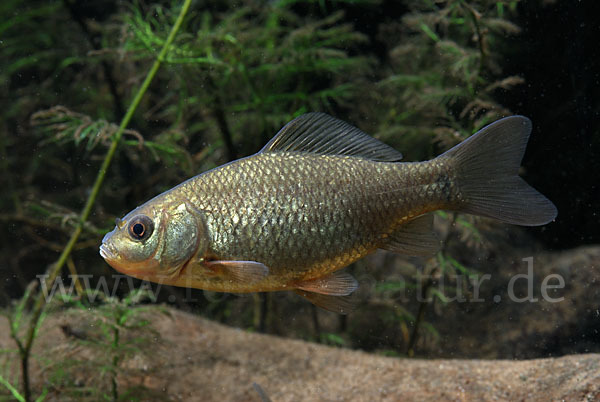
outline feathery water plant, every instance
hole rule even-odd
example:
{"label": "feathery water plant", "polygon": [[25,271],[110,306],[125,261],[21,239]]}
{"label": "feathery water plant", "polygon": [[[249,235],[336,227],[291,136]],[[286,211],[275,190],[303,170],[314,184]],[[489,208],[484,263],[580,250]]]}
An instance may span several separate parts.
{"label": "feathery water plant", "polygon": [[[141,385],[119,386],[120,378],[129,374],[139,374],[139,370],[127,366],[127,360],[134,356],[149,357],[156,353],[160,340],[160,335],[151,326],[152,315],[165,313],[159,306],[139,304],[153,297],[144,288],[132,291],[121,299],[108,296],[104,292],[87,290],[87,294],[76,297],[65,295],[52,303],[51,310],[64,310],[65,324],[61,326],[62,332],[71,340],[63,360],[42,362],[43,370],[48,373],[48,387],[61,390],[61,394],[80,398],[118,400],[133,397],[151,396],[152,391]],[[97,301],[94,305],[90,305],[89,300]]]}
{"label": "feathery water plant", "polygon": [[378,84],[380,90],[377,95],[385,105],[380,128],[385,138],[392,136],[403,138],[404,145],[410,149],[410,142],[418,144],[416,156],[411,154],[411,158],[422,159],[437,154],[432,146],[439,143],[438,150],[444,150],[464,139],[485,125],[503,116],[511,113],[494,98],[497,91],[505,91],[524,82],[519,76],[503,76],[498,64],[499,51],[498,42],[508,36],[519,32],[519,28],[505,18],[508,12],[514,12],[517,1],[482,0],[474,2],[459,0],[441,1],[414,1],[409,3],[410,12],[402,18],[402,24],[392,24],[386,29],[392,33],[386,38],[390,51],[390,74],[382,79]]}

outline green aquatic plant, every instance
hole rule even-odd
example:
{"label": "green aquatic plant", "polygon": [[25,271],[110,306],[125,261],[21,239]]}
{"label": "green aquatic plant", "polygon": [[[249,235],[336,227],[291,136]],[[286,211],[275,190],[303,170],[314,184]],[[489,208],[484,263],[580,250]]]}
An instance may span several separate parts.
{"label": "green aquatic plant", "polygon": [[[108,296],[103,292],[87,290],[81,297],[65,295],[51,305],[50,310],[64,310],[65,324],[61,325],[61,330],[70,341],[64,353],[65,357],[59,361],[46,361],[42,363],[42,369],[47,375],[47,386],[52,390],[60,390],[62,395],[90,399],[122,400],[139,399],[150,396],[153,392],[142,385],[119,386],[119,378],[137,373],[135,369],[126,367],[125,362],[133,356],[144,356],[149,358],[155,352],[161,335],[151,328],[150,316],[164,312],[161,308],[151,305],[140,305],[145,301],[153,298],[144,288],[132,291],[121,299]],[[91,306],[89,300],[98,301]]]}
{"label": "green aquatic plant", "polygon": [[[138,369],[131,367],[125,363],[133,356],[150,358],[156,351],[161,342],[160,335],[150,325],[152,315],[163,314],[165,310],[153,305],[142,305],[146,300],[153,300],[153,295],[143,288],[132,291],[123,298],[110,297],[102,291],[88,289],[75,295],[64,292],[54,296],[43,314],[60,314],[62,323],[60,327],[67,340],[59,346],[62,358],[58,360],[48,359],[43,351],[30,357],[36,361],[40,371],[44,375],[43,389],[35,400],[42,401],[50,394],[60,394],[62,398],[72,398],[92,400],[138,400],[153,396],[153,391],[141,385],[120,385],[120,378],[140,374]],[[17,401],[26,401],[24,394],[18,390],[19,375],[14,366],[19,354],[18,350],[0,350],[0,383]],[[23,323],[27,324],[24,306],[17,304],[9,316],[12,331],[20,332]]]}
{"label": "green aquatic plant", "polygon": [[[19,391],[19,371],[15,365],[23,351],[23,344],[16,341],[17,349],[4,349],[0,350],[0,383],[12,398],[20,402],[28,401],[29,396],[27,390]],[[35,287],[31,284],[26,290],[24,296],[15,304],[11,310],[4,311],[0,314],[7,317],[9,324],[10,334],[13,339],[18,339],[20,335],[26,328],[26,314],[27,304],[31,302],[31,297]],[[36,402],[44,400],[50,390],[45,386],[35,400]],[[35,329],[36,337],[45,314],[42,314]],[[0,391],[0,396],[2,395],[2,391]],[[30,363],[27,360],[26,364]]]}
{"label": "green aquatic plant", "polygon": [[[62,106],[56,106],[49,109],[39,111],[33,114],[30,121],[32,126],[36,128],[41,139],[40,146],[47,146],[51,144],[61,145],[72,142],[76,147],[85,143],[85,153],[93,151],[98,145],[109,146],[112,138],[118,130],[118,126],[103,119],[93,120],[90,116],[72,111]],[[178,165],[190,170],[192,165],[191,155],[180,145],[182,138],[177,132],[169,131],[157,135],[153,141],[147,140],[137,131],[126,128],[122,133],[129,138],[122,141],[128,147],[127,151],[137,154],[143,149],[149,152],[154,159],[168,166]]]}
{"label": "green aquatic plant", "polygon": [[[343,13],[337,12],[318,20],[301,18],[279,2],[249,2],[241,7],[229,8],[226,13],[210,11],[195,14],[189,21],[187,34],[179,36],[166,58],[171,75],[168,80],[172,95],[171,102],[159,102],[155,109],[155,114],[179,124],[185,123],[189,130],[194,130],[196,121],[207,120],[211,123],[200,126],[208,140],[222,140],[230,160],[240,156],[239,143],[246,148],[259,149],[270,136],[294,115],[309,110],[326,110],[334,104],[339,105],[349,102],[358,90],[356,79],[369,70],[369,58],[349,55],[351,48],[366,41],[365,36],[353,30],[349,24],[342,22]],[[134,59],[143,60],[152,56],[154,49],[162,42],[155,32],[169,20],[168,10],[157,5],[144,10],[137,8],[124,18],[130,30],[123,43],[115,44],[115,53]]]}
{"label": "green aquatic plant", "polygon": [[440,151],[449,148],[498,118],[510,114],[509,110],[496,100],[496,95],[523,83],[523,79],[518,76],[503,76],[499,62],[505,37],[519,33],[520,29],[506,17],[515,12],[517,1],[482,0],[478,1],[448,0],[444,1],[408,1],[409,10],[400,23],[391,23],[383,29],[388,35],[383,39],[389,48],[390,64],[388,68],[390,73],[378,82],[377,99],[386,106],[381,109],[380,131],[385,138],[401,138],[402,149],[417,149],[415,153],[404,152],[417,161],[436,154],[435,144]]}

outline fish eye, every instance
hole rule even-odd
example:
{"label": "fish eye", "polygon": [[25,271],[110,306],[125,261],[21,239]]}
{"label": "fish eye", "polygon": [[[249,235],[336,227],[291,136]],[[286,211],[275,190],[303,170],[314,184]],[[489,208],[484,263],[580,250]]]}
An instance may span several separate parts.
{"label": "fish eye", "polygon": [[150,237],[154,229],[154,225],[152,221],[148,216],[144,215],[139,215],[132,218],[129,224],[128,229],[130,236],[135,240],[142,241]]}

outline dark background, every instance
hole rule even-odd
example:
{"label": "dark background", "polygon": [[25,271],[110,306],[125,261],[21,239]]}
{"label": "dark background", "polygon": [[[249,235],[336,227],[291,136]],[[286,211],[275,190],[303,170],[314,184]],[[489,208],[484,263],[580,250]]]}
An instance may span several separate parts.
{"label": "dark background", "polygon": [[569,248],[584,244],[598,243],[600,239],[600,228],[598,224],[598,211],[600,196],[598,181],[600,168],[600,26],[597,20],[600,10],[600,3],[595,1],[559,1],[545,7],[537,7],[531,2],[520,3],[518,22],[523,30],[504,66],[507,71],[522,71],[527,83],[513,92],[508,100],[513,110],[528,116],[533,120],[534,130],[525,160],[530,182],[556,203],[559,211],[557,221],[537,233],[554,248]]}

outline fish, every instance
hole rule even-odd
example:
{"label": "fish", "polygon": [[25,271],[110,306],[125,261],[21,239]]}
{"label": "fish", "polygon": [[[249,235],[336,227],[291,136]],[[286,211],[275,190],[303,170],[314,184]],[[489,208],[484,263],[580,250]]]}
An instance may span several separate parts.
{"label": "fish", "polygon": [[293,291],[322,308],[344,314],[351,310],[350,296],[359,286],[354,277],[342,269],[379,249],[415,256],[433,255],[440,249],[440,243],[433,230],[434,210],[447,210],[493,218],[511,224],[526,226],[544,225],[556,219],[557,210],[553,203],[519,177],[520,164],[532,129],[531,121],[523,116],[505,117],[485,127],[454,147],[431,160],[419,162],[401,162],[401,153],[350,124],[323,113],[314,112],[301,115],[284,126],[258,153],[220,166],[191,178],[146,202],[116,221],[116,227],[104,236],[99,252],[105,261],[117,271],[140,279],[163,284],[221,292],[239,293],[277,291]]}

